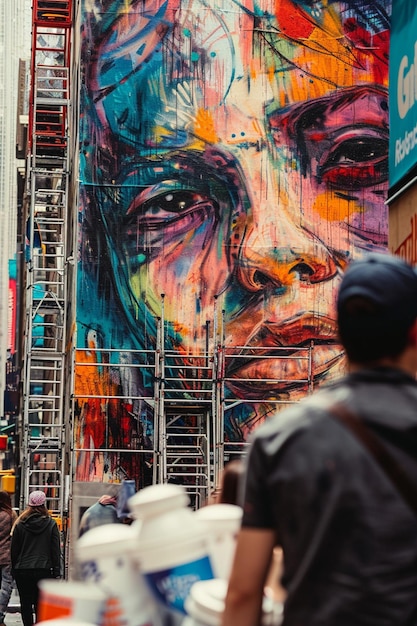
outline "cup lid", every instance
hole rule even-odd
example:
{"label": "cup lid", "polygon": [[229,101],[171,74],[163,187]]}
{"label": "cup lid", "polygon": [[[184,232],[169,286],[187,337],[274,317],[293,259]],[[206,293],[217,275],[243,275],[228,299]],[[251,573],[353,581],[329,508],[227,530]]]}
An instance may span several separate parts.
{"label": "cup lid", "polygon": [[189,594],[185,602],[185,611],[192,617],[203,624],[210,626],[219,626],[224,609],[225,600],[228,582],[225,580],[217,578],[209,580],[199,581],[193,584]]}
{"label": "cup lid", "polygon": [[69,618],[58,618],[40,622],[37,623],[37,626],[96,626],[92,623]]}
{"label": "cup lid", "polygon": [[128,500],[129,507],[132,511],[135,518],[141,519],[157,515],[174,508],[185,507],[189,504],[189,497],[184,487],[172,484],[159,484],[146,487],[138,492]]}
{"label": "cup lid", "polygon": [[114,523],[112,524],[107,524],[92,528],[82,535],[77,541],[75,545],[75,552],[78,559],[83,560],[105,556],[121,555],[124,551],[131,553],[133,542],[137,542],[137,529],[123,524]]}
{"label": "cup lid", "polygon": [[241,507],[236,505],[223,503],[213,504],[205,506],[197,510],[196,513],[199,517],[208,520],[220,520],[224,521],[228,520],[235,521],[240,521],[242,517],[243,511]]}
{"label": "cup lid", "polygon": [[38,584],[40,591],[53,596],[75,598],[105,600],[106,596],[105,592],[93,582],[60,580],[54,579],[41,579]]}

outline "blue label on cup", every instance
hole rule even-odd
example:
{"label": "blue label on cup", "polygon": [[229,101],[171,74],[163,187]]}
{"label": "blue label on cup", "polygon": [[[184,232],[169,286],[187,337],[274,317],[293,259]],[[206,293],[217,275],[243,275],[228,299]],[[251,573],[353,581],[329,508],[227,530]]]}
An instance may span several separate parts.
{"label": "blue label on cup", "polygon": [[82,580],[90,582],[99,582],[101,575],[99,566],[97,562],[93,560],[88,561],[83,561],[81,564],[81,576]]}
{"label": "blue label on cup", "polygon": [[167,569],[145,574],[146,579],[157,599],[170,609],[174,609],[186,615],[184,603],[194,583],[201,580],[211,580],[214,576],[209,556],[203,558]]}

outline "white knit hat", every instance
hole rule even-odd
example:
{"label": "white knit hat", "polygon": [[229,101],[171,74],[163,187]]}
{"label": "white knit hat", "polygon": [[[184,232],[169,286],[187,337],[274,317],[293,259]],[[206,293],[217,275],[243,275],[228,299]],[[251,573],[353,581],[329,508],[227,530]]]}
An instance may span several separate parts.
{"label": "white knit hat", "polygon": [[31,492],[29,496],[29,506],[42,506],[44,505],[46,500],[46,496],[44,492],[39,490],[38,490]]}

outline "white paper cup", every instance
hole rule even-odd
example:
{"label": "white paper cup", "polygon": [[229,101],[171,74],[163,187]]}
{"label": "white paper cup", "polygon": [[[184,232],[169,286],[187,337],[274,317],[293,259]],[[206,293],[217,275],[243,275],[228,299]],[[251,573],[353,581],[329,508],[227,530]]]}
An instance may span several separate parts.
{"label": "white paper cup", "polygon": [[157,601],[175,619],[185,615],[184,602],[193,583],[198,580],[213,579],[213,570],[206,538],[206,525],[197,518],[194,512],[188,508],[189,496],[183,486],[171,484],[159,484],[146,487],[130,498],[128,503],[136,520],[132,525],[138,534],[136,556],[148,585]]}
{"label": "white paper cup", "polygon": [[220,579],[212,579],[214,580],[196,582],[191,588],[190,593],[186,600],[185,605],[188,617],[183,626],[220,626],[224,607],[227,588],[227,581]]}
{"label": "white paper cup", "polygon": [[126,626],[147,626],[151,623],[158,626],[157,605],[148,588],[137,563],[133,558],[138,540],[137,531],[131,526],[120,524],[107,524],[98,527],[92,528],[78,539],[75,548],[76,557],[80,566],[81,576],[85,582],[95,583],[104,591],[108,599],[106,617],[111,614]]}
{"label": "white paper cup", "polygon": [[215,577],[228,580],[232,566],[235,552],[237,535],[240,528],[243,511],[241,507],[236,505],[220,503],[206,506],[196,511],[195,514],[207,527],[207,537],[210,548],[210,557],[212,562]]}
{"label": "white paper cup", "polygon": [[[39,589],[38,618],[40,622],[57,618],[69,618],[73,620],[81,620],[95,624],[99,624],[105,611],[106,601],[106,594],[98,587],[94,584],[90,584],[83,582],[58,580],[52,579],[44,579],[39,582]],[[51,621],[47,623],[51,625]]]}

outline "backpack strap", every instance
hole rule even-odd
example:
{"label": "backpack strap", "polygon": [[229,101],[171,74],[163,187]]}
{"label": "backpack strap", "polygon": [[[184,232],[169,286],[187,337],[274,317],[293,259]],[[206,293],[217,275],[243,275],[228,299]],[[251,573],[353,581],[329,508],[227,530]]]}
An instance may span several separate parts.
{"label": "backpack strap", "polygon": [[342,404],[336,404],[327,408],[331,416],[336,419],[352,433],[364,446],[389,478],[410,508],[417,515],[417,485],[406,473],[403,468],[391,454],[376,435],[365,424],[357,415],[349,410]]}

